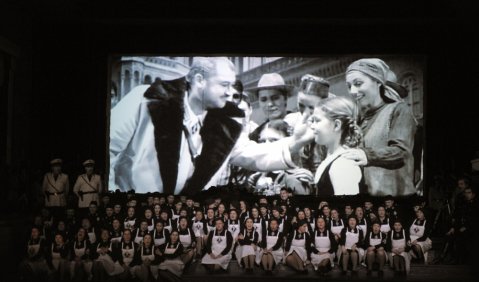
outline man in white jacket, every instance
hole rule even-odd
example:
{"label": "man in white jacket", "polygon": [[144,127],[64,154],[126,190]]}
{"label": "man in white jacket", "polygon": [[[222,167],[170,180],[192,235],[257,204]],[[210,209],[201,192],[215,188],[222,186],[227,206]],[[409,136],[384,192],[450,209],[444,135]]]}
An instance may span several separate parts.
{"label": "man in white jacket", "polygon": [[244,116],[244,112],[233,103],[227,101],[233,91],[232,85],[235,81],[234,65],[226,57],[196,57],[187,76],[171,81],[156,80],[151,86],[143,85],[135,88],[115,106],[111,113],[110,136],[110,161],[109,190],[119,189],[124,192],[133,189],[138,193],[156,192],[194,194],[215,184],[221,173],[229,163],[249,169],[264,171],[293,168],[294,164],[291,159],[291,153],[297,152],[302,146],[312,140],[313,136],[307,126],[299,127],[293,136],[274,143],[266,144],[258,144],[249,140],[241,125],[234,118]]}

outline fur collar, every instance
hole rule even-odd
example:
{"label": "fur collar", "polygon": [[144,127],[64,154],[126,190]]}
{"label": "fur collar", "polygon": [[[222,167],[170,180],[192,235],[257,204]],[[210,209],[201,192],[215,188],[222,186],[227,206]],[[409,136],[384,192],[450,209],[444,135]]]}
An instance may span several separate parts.
{"label": "fur collar", "polygon": [[[168,81],[156,80],[147,90],[144,95],[149,100],[148,107],[154,127],[155,144],[163,185],[163,193],[174,193],[177,180],[180,149],[183,125],[184,111],[183,99],[188,87],[185,77],[176,80]],[[195,162],[195,170],[192,176],[187,182],[181,193],[188,194],[194,194],[200,191],[222,165],[233,148],[242,131],[242,125],[235,121],[232,117],[244,117],[244,112],[233,103],[227,102],[224,108],[208,110],[200,132],[203,144],[202,152]]]}

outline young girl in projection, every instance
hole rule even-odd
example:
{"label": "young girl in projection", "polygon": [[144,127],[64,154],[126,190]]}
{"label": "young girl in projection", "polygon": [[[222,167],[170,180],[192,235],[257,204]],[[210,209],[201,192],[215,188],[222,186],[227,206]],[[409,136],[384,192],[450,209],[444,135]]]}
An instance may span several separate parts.
{"label": "young girl in projection", "polygon": [[321,163],[318,168],[315,175],[315,182],[320,196],[339,195],[354,195],[360,192],[360,183],[362,176],[361,169],[353,161],[340,156],[349,148],[355,147],[361,142],[361,132],[356,122],[358,113],[357,106],[355,102],[349,98],[337,96],[323,100],[317,104],[312,115],[309,120],[315,136],[315,142],[327,148],[327,156]]}

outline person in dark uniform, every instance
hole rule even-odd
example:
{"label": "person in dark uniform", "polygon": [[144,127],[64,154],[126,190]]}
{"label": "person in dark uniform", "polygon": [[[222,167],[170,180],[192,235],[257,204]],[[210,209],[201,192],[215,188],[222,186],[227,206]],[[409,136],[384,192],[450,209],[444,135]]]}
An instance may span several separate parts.
{"label": "person in dark uniform", "polygon": [[260,249],[256,256],[256,263],[261,265],[268,275],[271,275],[274,268],[277,265],[282,261],[283,257],[283,250],[284,234],[279,231],[279,224],[277,219],[270,219],[268,229],[263,233],[261,242],[259,243]]}
{"label": "person in dark uniform", "polygon": [[386,214],[391,221],[393,222],[397,219],[400,218],[401,215],[395,203],[395,202],[394,198],[390,195],[389,195],[384,198],[384,205],[386,210]]}
{"label": "person in dark uniform", "polygon": [[135,207],[129,207],[127,211],[127,216],[124,220],[124,221],[123,225],[124,229],[128,229],[131,231],[135,229],[137,224],[136,222],[137,220],[136,215],[136,211]]}
{"label": "person in dark uniform", "polygon": [[352,275],[357,275],[357,268],[362,259],[364,255],[363,242],[364,238],[364,234],[362,229],[357,226],[357,220],[354,216],[350,216],[348,222],[348,226],[344,228],[341,232],[339,243],[341,250],[342,274],[347,274],[348,266],[350,262],[352,266]]}
{"label": "person in dark uniform", "polygon": [[372,273],[373,267],[376,262],[378,265],[378,276],[382,278],[384,274],[383,270],[386,259],[386,254],[385,250],[387,238],[386,234],[381,232],[381,225],[379,221],[374,221],[370,230],[366,235],[364,245],[366,249],[366,254],[367,274],[369,277]]}
{"label": "person in dark uniform", "polygon": [[386,246],[386,250],[389,254],[389,259],[390,263],[393,267],[396,276],[406,276],[410,269],[410,258],[409,254],[411,243],[408,231],[403,228],[402,223],[398,218],[394,222],[392,230],[388,233]]}
{"label": "person in dark uniform", "polygon": [[311,255],[311,263],[316,271],[318,271],[320,275],[323,275],[331,270],[332,268],[333,261],[338,245],[334,237],[334,234],[327,228],[327,224],[325,219],[319,216],[316,221],[315,231],[312,233],[312,237],[311,242],[312,242]]}
{"label": "person in dark uniform", "polygon": [[476,196],[476,190],[471,187],[464,188],[464,199],[463,203],[457,206],[453,214],[454,220],[453,227],[448,231],[447,235],[452,236],[455,248],[454,255],[457,263],[473,262],[473,247],[469,246],[469,245],[477,240],[478,232],[477,227],[479,223],[479,203]]}
{"label": "person in dark uniform", "polygon": [[311,244],[311,240],[310,236],[307,231],[308,225],[307,221],[299,221],[296,229],[291,232],[287,238],[285,246],[285,263],[299,273],[303,274],[307,274],[306,263],[308,258],[308,254]]}
{"label": "person in dark uniform", "polygon": [[258,248],[258,243],[260,235],[255,230],[252,218],[247,218],[243,224],[240,231],[238,235],[238,245],[235,252],[236,254],[236,258],[240,266],[244,266],[246,273],[253,273],[254,268],[255,258],[256,252]]}
{"label": "person in dark uniform", "polygon": [[206,266],[209,271],[213,272],[217,271],[221,269],[226,270],[231,259],[231,253],[233,245],[233,237],[230,231],[224,228],[225,224],[221,218],[215,220],[216,226],[214,231],[209,232],[208,237],[206,243],[206,253],[203,257],[201,263]]}
{"label": "person in dark uniform", "polygon": [[114,216],[114,212],[113,207],[111,204],[107,204],[107,205],[104,209],[104,213],[101,217],[100,223],[99,226],[100,227],[104,229],[110,229],[112,228],[112,224],[114,219],[120,220],[120,219]]}

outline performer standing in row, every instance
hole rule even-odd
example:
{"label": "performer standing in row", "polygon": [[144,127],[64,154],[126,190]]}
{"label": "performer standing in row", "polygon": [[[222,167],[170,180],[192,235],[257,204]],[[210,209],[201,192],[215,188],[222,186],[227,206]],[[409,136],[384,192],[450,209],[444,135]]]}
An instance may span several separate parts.
{"label": "performer standing in row", "polygon": [[42,188],[45,195],[45,205],[50,211],[54,218],[58,218],[62,216],[65,208],[66,204],[67,195],[69,191],[69,180],[68,175],[62,172],[62,159],[55,159],[50,162],[51,168],[51,172],[49,172],[44,175]]}
{"label": "performer standing in row", "polygon": [[83,165],[85,169],[85,174],[80,175],[77,179],[73,189],[78,198],[78,207],[80,211],[81,216],[85,215],[88,211],[88,208],[91,202],[94,201],[99,202],[99,194],[103,192],[102,181],[100,175],[94,173],[94,169],[95,161],[91,159],[84,161]]}

